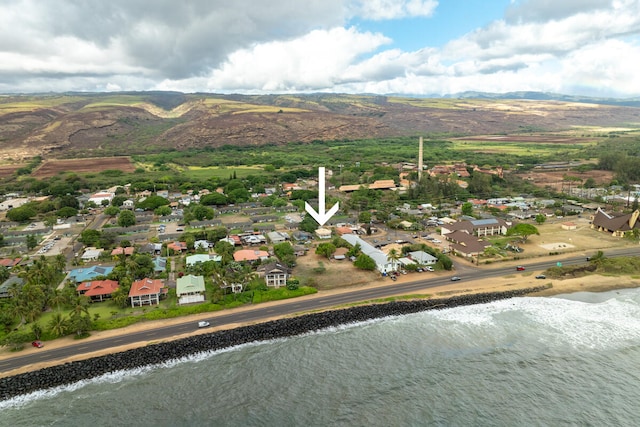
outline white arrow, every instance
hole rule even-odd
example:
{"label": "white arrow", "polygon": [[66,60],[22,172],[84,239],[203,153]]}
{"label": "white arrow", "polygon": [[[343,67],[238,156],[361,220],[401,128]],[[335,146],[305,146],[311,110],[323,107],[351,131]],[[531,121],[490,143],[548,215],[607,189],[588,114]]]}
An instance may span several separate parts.
{"label": "white arrow", "polygon": [[319,184],[318,182],[319,190],[319,208],[317,213],[306,201],[305,203],[305,209],[316,221],[322,227],[337,211],[339,207],[339,203],[335,203],[335,205],[327,212],[325,212],[325,167],[319,167]]}

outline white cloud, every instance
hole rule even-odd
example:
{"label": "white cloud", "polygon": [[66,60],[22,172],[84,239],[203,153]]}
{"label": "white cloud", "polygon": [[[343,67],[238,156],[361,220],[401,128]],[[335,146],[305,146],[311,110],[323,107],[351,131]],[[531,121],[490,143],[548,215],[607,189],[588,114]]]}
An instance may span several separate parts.
{"label": "white cloud", "polygon": [[408,17],[427,17],[432,15],[439,3],[434,0],[357,0],[352,2],[351,7],[352,13],[364,19],[377,20],[385,20],[398,19]]}
{"label": "white cloud", "polygon": [[614,94],[618,96],[640,96],[640,82],[630,64],[640,63],[640,0],[514,0],[502,17],[438,48],[425,46],[414,51],[403,50],[398,40],[390,49],[391,39],[382,32],[360,30],[349,22],[374,24],[385,19],[401,26],[403,18],[442,19],[434,14],[439,2],[431,0],[291,0],[253,1],[191,0],[184,2],[157,0],[152,8],[146,0],[87,0],[80,2],[41,2],[34,0],[16,0],[0,3],[0,92],[59,90],[141,90],[154,89],[251,93],[313,91],[444,94],[468,90],[493,91],[539,90],[572,93]]}

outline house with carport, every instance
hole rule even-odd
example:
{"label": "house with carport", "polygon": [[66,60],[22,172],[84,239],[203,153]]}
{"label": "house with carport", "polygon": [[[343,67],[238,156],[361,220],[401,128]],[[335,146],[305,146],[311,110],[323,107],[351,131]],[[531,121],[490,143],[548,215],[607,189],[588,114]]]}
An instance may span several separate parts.
{"label": "house with carport", "polygon": [[291,274],[291,270],[287,266],[282,263],[278,262],[274,262],[265,265],[259,269],[259,272],[263,272],[265,280],[267,286],[272,287],[278,288],[282,286],[286,286],[287,281]]}

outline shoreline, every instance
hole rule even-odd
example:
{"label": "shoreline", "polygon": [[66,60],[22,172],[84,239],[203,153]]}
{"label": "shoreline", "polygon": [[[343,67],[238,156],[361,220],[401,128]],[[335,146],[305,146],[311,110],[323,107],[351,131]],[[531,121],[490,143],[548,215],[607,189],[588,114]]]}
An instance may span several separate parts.
{"label": "shoreline", "polygon": [[[604,292],[619,289],[640,287],[640,281],[626,276],[611,277],[596,275],[560,280],[535,280],[535,272],[529,271],[525,274],[511,274],[497,278],[468,281],[453,282],[449,284],[417,291],[411,294],[416,296],[415,300],[427,301],[440,298],[447,298],[484,293],[499,293],[515,291],[547,285],[545,289],[526,295],[533,297],[544,297],[579,292]],[[184,338],[249,326],[275,320],[293,318],[315,313],[317,312],[303,312],[282,317],[276,316],[265,318],[258,322],[238,324],[230,324],[200,329],[158,340],[142,340],[138,342],[30,365],[26,367],[0,372],[1,379],[45,368],[121,352],[159,343],[168,343]],[[141,322],[126,327],[104,331],[94,331],[91,336],[82,340],[76,340],[69,336],[46,342],[44,349],[28,347],[19,352],[12,352],[5,348],[0,353],[0,361],[33,353],[39,353],[52,349],[64,347],[156,328],[163,326],[197,321],[229,313],[224,310],[174,318]],[[326,296],[348,292],[358,288],[391,287],[395,284],[416,280],[414,275],[400,275],[396,282],[387,281],[322,291],[299,298],[321,298]],[[329,307],[320,311],[336,310],[374,304],[384,304],[384,302],[363,301],[354,305]],[[282,300],[264,303],[263,307],[285,304],[292,300]],[[239,312],[254,309],[251,305],[232,309]],[[402,297],[406,293],[398,293],[395,297]],[[399,301],[408,301],[413,299],[399,299]]]}
{"label": "shoreline", "polygon": [[419,299],[366,305],[314,313],[268,321],[236,328],[207,333],[131,349],[124,351],[48,367],[0,379],[0,400],[4,400],[38,391],[74,383],[114,372],[150,366],[208,351],[214,351],[249,343],[292,337],[341,325],[361,322],[391,316],[405,315],[430,310],[435,310],[485,303],[522,296],[545,289],[543,285],[538,287],[517,289],[499,292],[464,294],[445,298]]}

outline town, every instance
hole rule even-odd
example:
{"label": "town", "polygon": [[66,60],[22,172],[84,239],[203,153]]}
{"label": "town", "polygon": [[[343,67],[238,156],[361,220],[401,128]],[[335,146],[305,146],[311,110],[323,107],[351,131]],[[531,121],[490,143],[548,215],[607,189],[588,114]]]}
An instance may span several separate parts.
{"label": "town", "polygon": [[[423,166],[421,161],[379,165],[388,177],[358,184],[344,184],[343,168],[326,170],[328,200],[340,202],[340,211],[321,227],[304,209],[305,202],[318,206],[318,181],[311,168],[292,182],[251,183],[231,175],[224,186],[187,188],[142,189],[128,183],[90,191],[50,187],[58,194],[44,195],[26,191],[5,194],[0,202],[2,246],[0,299],[5,346],[18,350],[28,343],[41,347],[44,341],[71,334],[79,338],[91,335],[90,331],[122,327],[138,321],[215,311],[247,304],[300,296],[321,290],[384,281],[391,283],[402,275],[449,275],[457,281],[456,264],[477,266],[631,244],[640,238],[636,186],[597,185],[591,178],[587,188],[566,176],[574,166],[560,162],[537,165],[534,170],[565,169],[560,190],[546,189],[544,197],[523,193],[487,198],[478,197],[514,171],[459,163]],[[420,197],[420,190],[435,186],[440,197]]]}

